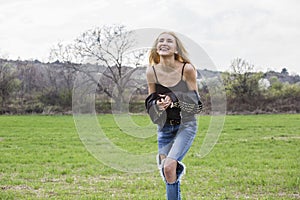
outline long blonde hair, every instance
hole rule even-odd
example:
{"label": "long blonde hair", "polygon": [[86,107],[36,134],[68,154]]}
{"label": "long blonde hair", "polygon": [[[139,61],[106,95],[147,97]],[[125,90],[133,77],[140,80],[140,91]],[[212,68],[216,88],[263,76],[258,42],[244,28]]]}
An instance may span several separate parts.
{"label": "long blonde hair", "polygon": [[158,64],[160,61],[160,57],[158,53],[156,48],[159,40],[159,36],[163,34],[168,34],[174,37],[175,39],[177,50],[178,53],[175,54],[175,60],[182,62],[190,63],[190,61],[187,55],[189,55],[188,54],[185,48],[180,40],[176,35],[174,32],[163,32],[159,34],[159,35],[156,39],[154,43],[150,52],[149,59],[150,66],[156,64]]}

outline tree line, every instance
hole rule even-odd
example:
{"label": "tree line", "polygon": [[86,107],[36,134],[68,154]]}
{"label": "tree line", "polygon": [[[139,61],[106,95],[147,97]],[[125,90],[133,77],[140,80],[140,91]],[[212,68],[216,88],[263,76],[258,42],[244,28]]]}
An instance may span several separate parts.
{"label": "tree line", "polygon": [[[39,113],[50,114],[67,113],[71,114],[72,108],[72,94],[77,71],[71,69],[77,67],[81,64],[55,62],[49,63],[42,63],[38,61],[13,61],[0,59],[0,114],[22,114]],[[284,112],[295,113],[300,113],[300,85],[299,76],[289,76],[283,69],[283,72],[240,72],[234,70],[230,72],[221,72],[221,76],[226,90],[227,108],[228,113],[280,113]],[[97,82],[96,100],[96,108],[97,112],[111,112],[111,107],[113,92],[112,82],[110,78],[102,76],[101,84]],[[217,72],[206,70],[198,70],[199,93],[205,106],[203,113],[209,113],[210,107],[210,92],[207,87],[208,81],[213,81],[216,76]],[[132,95],[130,100],[131,112],[144,112],[144,100],[147,95],[147,90],[144,73],[147,67],[139,67],[141,79],[140,86]],[[248,67],[249,64],[240,59],[236,59],[232,65],[239,63],[237,67]],[[290,81],[296,83],[282,82],[280,79],[284,72],[284,77],[291,77]],[[201,74],[212,73],[212,77],[204,81],[201,77]],[[106,67],[102,66],[102,71],[107,73]],[[126,67],[128,71],[132,70],[132,67]],[[84,65],[87,69],[89,65]],[[135,84],[131,86],[137,88]]]}
{"label": "tree line", "polygon": [[[117,105],[128,104],[130,112],[145,112],[144,105],[144,100],[147,95],[147,89],[145,73],[146,68],[145,61],[149,49],[131,50],[135,43],[134,32],[128,31],[124,25],[114,25],[91,29],[83,33],[70,43],[66,44],[59,43],[52,48],[50,54],[50,62],[44,63],[37,60],[27,61],[0,59],[0,114],[19,114],[38,113],[51,114],[63,113],[72,114],[72,94],[76,77],[83,76],[87,78],[85,84],[95,85],[95,108],[98,113],[110,113],[112,104]],[[221,75],[226,92],[227,106],[227,113],[231,114],[240,113],[280,113],[285,112],[300,113],[300,75],[289,75],[287,69],[283,68],[281,72],[254,72],[254,66],[239,57],[232,61],[229,71],[219,73],[207,70],[198,70],[198,78],[199,90],[204,106],[204,113],[210,113],[211,102],[208,84],[212,85],[216,78]],[[82,95],[86,95],[89,90],[84,90]],[[210,72],[211,76],[207,78],[206,74]]]}

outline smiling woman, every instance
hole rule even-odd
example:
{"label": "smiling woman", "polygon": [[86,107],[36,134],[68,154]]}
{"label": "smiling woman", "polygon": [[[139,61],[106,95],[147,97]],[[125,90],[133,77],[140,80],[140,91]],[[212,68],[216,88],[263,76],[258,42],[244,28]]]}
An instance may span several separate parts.
{"label": "smiling woman", "polygon": [[[165,50],[169,50],[169,52],[170,56],[174,56],[175,60],[177,60],[180,62],[185,62],[183,61],[190,63],[190,61],[187,55],[187,52],[185,48],[182,43],[174,33],[170,32],[163,32],[156,40],[154,45],[155,47],[151,49],[149,60],[151,65],[156,64],[160,62],[160,54],[163,55]],[[170,54],[170,51],[174,51],[172,52]]]}
{"label": "smiling woman", "polygon": [[187,52],[179,39],[173,32],[162,32],[155,41],[149,57],[150,66],[147,70],[147,78],[149,95],[145,101],[148,112],[153,122],[158,125],[158,147],[157,164],[162,177],[166,185],[166,195],[168,200],[176,200],[181,199],[180,188],[180,180],[185,171],[185,166],[181,161],[189,150],[197,131],[197,126],[196,119],[194,114],[201,111],[202,105],[200,98],[197,92],[198,90],[196,80],[196,70],[187,57]]}
{"label": "smiling woman", "polygon": [[168,56],[173,56],[175,52],[176,54],[177,52],[177,48],[175,43],[174,38],[173,36],[166,33],[163,33],[159,38],[157,46],[157,52],[159,55]]}

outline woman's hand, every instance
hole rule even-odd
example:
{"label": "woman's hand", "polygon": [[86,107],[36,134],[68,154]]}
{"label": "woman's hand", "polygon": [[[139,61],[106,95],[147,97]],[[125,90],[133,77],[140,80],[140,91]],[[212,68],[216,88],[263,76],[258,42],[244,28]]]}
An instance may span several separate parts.
{"label": "woman's hand", "polygon": [[163,95],[159,94],[160,98],[161,97],[158,101],[157,99],[156,105],[157,104],[160,110],[165,110],[170,106],[172,102],[170,97],[167,95]]}

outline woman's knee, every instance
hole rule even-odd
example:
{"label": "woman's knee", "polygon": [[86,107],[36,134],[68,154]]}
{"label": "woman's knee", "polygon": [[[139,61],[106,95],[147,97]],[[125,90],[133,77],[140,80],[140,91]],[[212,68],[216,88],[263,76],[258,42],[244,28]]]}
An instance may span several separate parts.
{"label": "woman's knee", "polygon": [[164,168],[164,173],[167,179],[169,179],[167,178],[175,175],[176,175],[176,173],[177,161],[172,159],[167,158],[164,163],[163,170]]}

